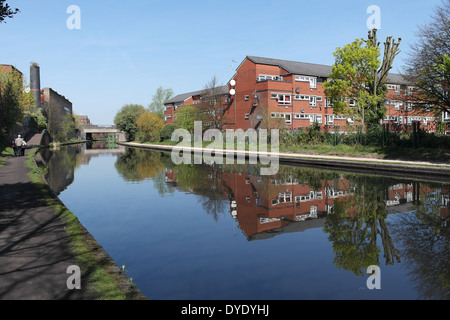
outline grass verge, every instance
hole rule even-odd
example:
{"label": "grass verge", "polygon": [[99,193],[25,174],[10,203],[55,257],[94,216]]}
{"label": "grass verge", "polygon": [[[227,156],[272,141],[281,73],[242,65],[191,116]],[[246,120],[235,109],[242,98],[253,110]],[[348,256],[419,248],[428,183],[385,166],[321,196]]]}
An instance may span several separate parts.
{"label": "grass verge", "polygon": [[83,272],[82,277],[85,287],[92,299],[99,300],[144,300],[146,299],[124,272],[123,269],[119,268],[97,242],[82,225],[74,214],[53,194],[42,175],[43,171],[36,164],[34,158],[36,148],[28,151],[26,161],[26,165],[30,170],[28,174],[31,182],[35,184],[40,191],[40,195],[64,222],[66,226],[66,231],[71,240],[71,248],[78,261],[78,265]]}
{"label": "grass verge", "polygon": [[10,147],[0,146],[0,167],[4,165],[10,157],[14,156],[14,149]]}
{"label": "grass verge", "polygon": [[[361,158],[412,161],[450,162],[450,150],[446,149],[429,148],[391,147],[366,146],[358,144],[352,145],[340,144],[336,146],[324,143],[320,144],[290,145],[281,144],[279,147],[279,152],[286,153],[314,155],[322,155]],[[176,141],[167,140],[162,142],[156,142],[148,143],[135,141],[135,143],[160,145],[165,146],[175,146],[180,143]],[[204,149],[212,143],[203,141],[202,146]],[[248,142],[244,148],[249,151]],[[235,142],[234,150],[238,149]],[[190,143],[194,148],[194,142]],[[226,143],[222,147],[226,149]],[[267,148],[270,150],[270,143]]]}

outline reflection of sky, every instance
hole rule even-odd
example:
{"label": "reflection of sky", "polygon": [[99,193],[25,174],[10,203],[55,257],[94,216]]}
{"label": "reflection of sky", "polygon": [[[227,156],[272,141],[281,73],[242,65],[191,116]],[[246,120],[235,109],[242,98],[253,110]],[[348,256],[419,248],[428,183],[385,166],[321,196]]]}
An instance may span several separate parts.
{"label": "reflection of sky", "polygon": [[332,245],[328,240],[328,235],[318,228],[295,233],[282,234],[270,239],[249,242],[238,228],[237,223],[228,212],[221,213],[217,222],[204,211],[197,195],[174,190],[172,196],[160,197],[151,180],[134,183],[124,181],[114,167],[117,157],[100,156],[91,159],[89,165],[80,167],[76,172],[75,181],[60,196],[62,200],[120,266],[126,265],[129,275],[149,299],[379,299],[415,299],[416,295],[412,290],[404,268],[401,264],[387,266],[381,261],[381,290],[369,290],[366,286],[367,277],[356,277],[353,273],[337,268],[333,262],[334,256]]}

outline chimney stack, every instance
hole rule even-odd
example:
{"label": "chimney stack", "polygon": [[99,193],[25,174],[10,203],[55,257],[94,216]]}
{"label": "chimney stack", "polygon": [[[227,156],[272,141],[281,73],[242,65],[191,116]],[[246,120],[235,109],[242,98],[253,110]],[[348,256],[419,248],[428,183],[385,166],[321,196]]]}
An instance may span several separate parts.
{"label": "chimney stack", "polygon": [[40,68],[36,63],[32,63],[30,67],[30,88],[32,93],[33,93],[35,100],[35,110],[39,109],[37,108],[42,108],[41,101],[40,77]]}

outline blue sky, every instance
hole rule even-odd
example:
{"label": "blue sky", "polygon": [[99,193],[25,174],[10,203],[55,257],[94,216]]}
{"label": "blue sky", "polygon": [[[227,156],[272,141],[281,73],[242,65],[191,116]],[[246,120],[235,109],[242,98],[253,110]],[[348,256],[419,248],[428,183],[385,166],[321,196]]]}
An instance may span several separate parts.
{"label": "blue sky", "polygon": [[[175,94],[203,89],[204,85],[215,75],[221,84],[226,84],[239,64],[248,55],[332,65],[334,61],[333,53],[337,47],[341,47],[357,38],[366,38],[368,30],[366,21],[371,16],[366,11],[370,5],[378,5],[381,11],[381,28],[378,33],[379,41],[383,42],[390,35],[402,38],[401,52],[395,63],[393,72],[399,72],[410,46],[416,41],[417,28],[430,20],[430,16],[440,0],[417,1],[377,0],[308,1],[302,0],[255,1],[251,0],[208,1],[152,0],[109,1],[103,0],[88,1],[84,0],[8,0],[10,6],[19,8],[22,12],[0,25],[0,37],[2,41],[0,53],[0,63],[13,65],[25,74],[28,80],[30,62],[37,62],[41,69],[41,87],[50,87],[71,101],[75,113],[88,115],[94,124],[112,124],[115,114],[123,105],[133,103],[148,106],[157,87],[171,88]],[[71,5],[77,5],[81,11],[81,30],[69,30],[65,22],[70,16],[66,9]]]}

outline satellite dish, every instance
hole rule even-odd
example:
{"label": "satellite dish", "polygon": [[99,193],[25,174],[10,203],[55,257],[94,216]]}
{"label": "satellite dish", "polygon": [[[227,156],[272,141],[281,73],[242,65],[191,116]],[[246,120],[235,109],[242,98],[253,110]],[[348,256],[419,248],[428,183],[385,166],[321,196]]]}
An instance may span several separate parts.
{"label": "satellite dish", "polygon": [[231,89],[230,91],[230,95],[234,96],[236,93],[235,89]]}
{"label": "satellite dish", "polygon": [[236,81],[234,79],[230,81],[230,85],[234,87],[236,85]]}

